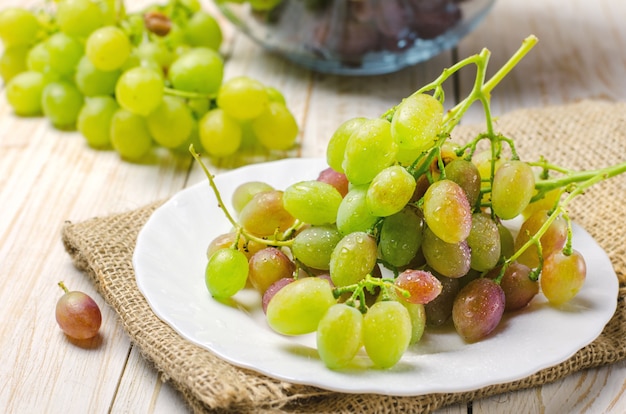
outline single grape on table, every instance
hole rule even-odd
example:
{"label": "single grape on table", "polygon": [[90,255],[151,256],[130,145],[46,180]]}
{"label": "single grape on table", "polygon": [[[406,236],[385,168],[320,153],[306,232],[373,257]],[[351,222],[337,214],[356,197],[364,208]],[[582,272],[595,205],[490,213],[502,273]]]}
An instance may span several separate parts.
{"label": "single grape on table", "polygon": [[[11,6],[0,11],[0,40],[5,47],[0,62],[0,75],[7,87],[7,100],[17,116],[45,116],[55,128],[80,131],[90,147],[101,150],[112,149],[125,161],[141,162],[160,152],[159,148],[178,154],[188,155],[187,149],[192,142],[197,149],[218,159],[242,154],[243,163],[254,160],[246,154],[288,151],[294,147],[300,129],[282,94],[275,88],[245,76],[224,79],[224,60],[219,50],[223,40],[221,28],[213,16],[202,9],[199,0],[169,0],[164,4],[154,3],[137,12],[128,13],[120,0],[59,0],[31,9]],[[131,119],[127,112],[133,115],[132,125],[120,126],[120,118]]]}
{"label": "single grape on table", "polygon": [[[236,298],[235,285],[244,289],[243,274],[248,270],[252,289],[258,290],[269,327],[281,335],[301,335],[315,332],[319,358],[330,370],[364,368],[353,360],[365,356],[376,369],[391,369],[436,327],[449,326],[467,343],[488,340],[507,328],[501,321],[506,312],[512,318],[540,296],[557,309],[575,298],[584,284],[586,273],[585,258],[572,247],[572,224],[566,208],[573,199],[598,182],[626,171],[626,163],[595,170],[574,172],[544,160],[525,160],[517,151],[514,141],[495,132],[487,94],[537,42],[532,35],[491,80],[484,79],[489,50],[462,60],[378,118],[355,118],[340,124],[328,142],[326,157],[328,167],[307,179],[278,189],[258,181],[239,184],[232,197],[233,213],[226,208],[212,175],[193,147],[189,149],[204,170],[218,203],[234,230],[210,242],[207,272],[212,274],[210,293],[223,302],[225,291]],[[478,81],[469,97],[445,112],[442,84],[455,72],[476,64]],[[487,130],[466,143],[454,142],[451,133],[469,106],[477,100],[484,106]],[[506,220],[519,217],[523,224],[515,236],[506,225]],[[235,260],[226,264],[222,251],[231,249],[241,269],[234,271]],[[216,273],[214,261],[220,261],[226,271]],[[248,257],[248,268],[238,261]]]}

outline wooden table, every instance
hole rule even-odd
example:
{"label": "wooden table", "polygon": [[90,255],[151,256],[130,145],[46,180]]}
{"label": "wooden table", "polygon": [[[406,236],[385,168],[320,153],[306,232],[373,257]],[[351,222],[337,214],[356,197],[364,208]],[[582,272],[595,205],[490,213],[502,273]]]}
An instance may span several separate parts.
{"label": "wooden table", "polygon": [[[54,130],[44,118],[15,118],[0,87],[0,385],[0,411],[11,413],[49,412],[54,413],[187,413],[184,401],[140,354],[123,331],[115,313],[105,303],[85,276],[74,268],[61,243],[60,230],[65,220],[77,221],[129,210],[171,195],[204,178],[198,166],[190,161],[180,164],[137,165],[121,161],[115,153],[91,150],[78,133]],[[533,32],[541,42],[493,93],[493,110],[496,115],[518,108],[565,103],[587,98],[626,101],[626,4],[621,0],[523,0],[499,0],[483,24],[456,48],[427,62],[391,75],[368,78],[328,76],[309,72],[265,53],[222,20],[226,38],[222,50],[227,59],[226,78],[246,74],[283,91],[301,127],[301,156],[323,155],[328,137],[340,122],[354,116],[376,116],[437,75],[456,58],[479,52],[484,46],[492,50],[491,68],[498,68],[518,47],[522,39]],[[442,409],[440,413],[561,412],[626,413],[626,361],[612,366],[582,372],[543,387],[472,402],[471,409],[461,405]],[[62,279],[70,288],[90,293],[103,309],[102,339],[92,350],[73,346],[58,328],[54,319],[54,305],[62,293],[56,283]],[[457,84],[461,96],[470,89],[470,78],[460,77]],[[480,110],[470,111],[464,122],[480,122]],[[25,2],[16,0],[1,0],[1,7]],[[131,11],[146,1],[129,3]],[[203,2],[208,10],[216,10],[210,2]]]}

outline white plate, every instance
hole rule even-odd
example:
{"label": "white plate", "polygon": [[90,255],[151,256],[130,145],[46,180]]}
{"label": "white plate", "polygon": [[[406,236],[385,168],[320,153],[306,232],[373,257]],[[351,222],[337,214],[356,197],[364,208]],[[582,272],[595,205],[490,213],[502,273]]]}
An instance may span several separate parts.
{"label": "white plate", "polygon": [[[231,227],[219,208],[207,181],[195,185],[179,193],[155,211],[139,234],[133,259],[138,286],[157,315],[186,339],[211,351],[235,365],[251,369],[275,378],[348,393],[376,393],[402,396],[475,390],[481,387],[520,379],[565,360],[598,336],[615,311],[618,288],[617,277],[607,256],[587,232],[578,226],[574,228],[574,245],[585,257],[588,269],[587,279],[578,296],[561,310],[550,307],[540,293],[527,309],[505,318],[493,336],[472,345],[465,344],[453,330],[428,331],[420,342],[409,350],[394,368],[387,370],[371,369],[365,355],[358,356],[353,367],[343,371],[333,371],[326,368],[317,355],[313,334],[300,337],[286,337],[273,332],[266,324],[260,305],[259,295],[249,290],[238,293],[230,304],[217,302],[210,297],[204,283],[205,253],[208,243],[217,235],[229,231]],[[245,181],[258,180],[265,181],[280,189],[300,180],[315,178],[326,165],[321,159],[290,159],[249,166],[218,175],[215,180],[225,203],[230,207],[230,197],[235,187]]]}

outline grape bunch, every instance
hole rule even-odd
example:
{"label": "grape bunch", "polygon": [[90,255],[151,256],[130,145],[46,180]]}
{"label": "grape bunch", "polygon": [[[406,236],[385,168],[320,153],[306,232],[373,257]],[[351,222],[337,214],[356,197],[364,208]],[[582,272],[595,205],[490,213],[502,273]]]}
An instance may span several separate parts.
{"label": "grape bunch", "polygon": [[[409,348],[419,342],[427,327],[450,323],[468,344],[488,338],[499,325],[504,313],[522,309],[540,292],[555,308],[573,299],[587,278],[584,257],[572,247],[572,227],[566,208],[571,200],[599,181],[626,172],[626,163],[591,171],[573,172],[545,161],[523,161],[517,152],[514,141],[494,131],[488,96],[494,87],[538,41],[532,35],[491,79],[484,80],[489,50],[462,60],[378,118],[353,118],[341,124],[330,138],[326,153],[328,167],[316,176],[279,190],[261,181],[242,182],[232,194],[232,213],[226,208],[212,176],[195,151],[189,148],[204,170],[215,195],[233,230],[214,239],[208,246],[205,280],[209,293],[218,300],[227,300],[249,284],[260,292],[268,326],[282,335],[316,334],[318,356],[331,370],[347,367],[363,347],[374,367],[392,368]],[[477,81],[467,99],[445,112],[442,85],[454,72],[475,64]],[[450,134],[470,105],[478,100],[485,108],[486,130],[467,143],[454,142]],[[504,222],[517,216],[524,220],[520,230],[515,236]]]}
{"label": "grape bunch", "polygon": [[60,0],[55,7],[33,11],[15,7],[0,12],[0,38],[6,48],[0,61],[0,74],[6,84],[6,96],[15,113],[20,116],[46,116],[54,127],[61,129],[78,129],[91,147],[99,149],[113,148],[126,161],[141,161],[157,146],[185,153],[190,143],[214,157],[224,157],[236,153],[246,143],[257,142],[269,150],[286,150],[294,145],[299,128],[280,91],[244,76],[223,81],[224,63],[218,51],[222,41],[222,32],[215,18],[203,10],[197,0],[170,0],[164,5],[152,5],[139,12],[127,14],[122,2],[115,0]]}

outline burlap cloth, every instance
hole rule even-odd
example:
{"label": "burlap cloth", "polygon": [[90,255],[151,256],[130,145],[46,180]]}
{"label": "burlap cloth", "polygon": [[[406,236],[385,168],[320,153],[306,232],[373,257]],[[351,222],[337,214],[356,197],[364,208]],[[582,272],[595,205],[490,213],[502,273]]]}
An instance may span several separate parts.
{"label": "burlap cloth", "polygon": [[[554,381],[576,371],[612,363],[624,359],[626,355],[626,308],[623,303],[626,292],[626,229],[623,220],[626,174],[598,184],[571,204],[570,212],[573,219],[587,229],[608,254],[621,281],[616,313],[598,338],[565,362],[515,382],[485,387],[472,392],[435,394],[412,397],[348,394],[327,391],[310,386],[296,385],[274,379],[231,365],[203,349],[186,341],[156,317],[137,287],[131,260],[137,234],[160,201],[137,210],[76,223],[66,222],[62,234],[63,242],[75,265],[91,278],[109,305],[117,311],[125,330],[142,353],[182,394],[194,412],[265,412],[314,413],[347,412],[397,413],[428,412],[446,405],[461,403],[500,393],[529,388]],[[516,140],[519,152],[527,161],[543,155],[556,164],[573,169],[597,168],[626,161],[626,103],[584,101],[566,106],[521,110],[502,116],[497,122],[497,130]],[[473,135],[480,127],[457,127],[454,135],[461,140]]]}

